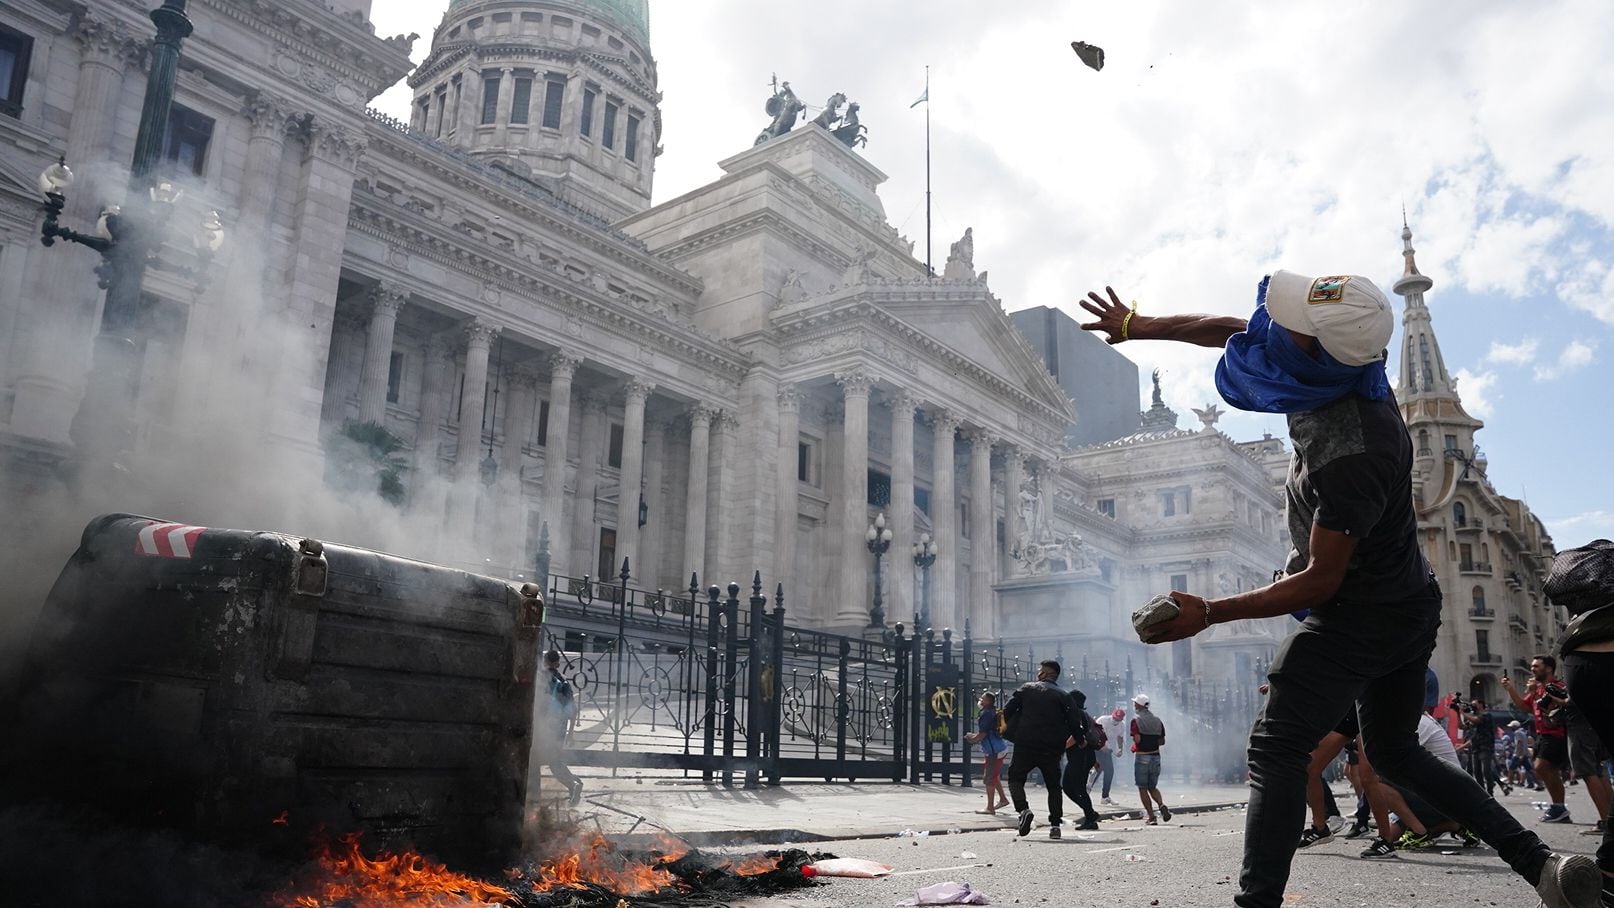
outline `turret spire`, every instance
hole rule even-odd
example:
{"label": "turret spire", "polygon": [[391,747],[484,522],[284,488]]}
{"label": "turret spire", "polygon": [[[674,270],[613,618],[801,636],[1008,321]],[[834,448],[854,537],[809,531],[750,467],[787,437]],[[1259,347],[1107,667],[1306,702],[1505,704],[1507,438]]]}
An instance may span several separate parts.
{"label": "turret spire", "polygon": [[1403,333],[1397,393],[1409,425],[1433,418],[1472,429],[1481,425],[1462,409],[1455,382],[1446,367],[1423,294],[1433,287],[1433,280],[1420,272],[1416,264],[1411,231],[1403,211],[1403,238],[1404,274],[1394,283],[1394,291],[1404,298]]}

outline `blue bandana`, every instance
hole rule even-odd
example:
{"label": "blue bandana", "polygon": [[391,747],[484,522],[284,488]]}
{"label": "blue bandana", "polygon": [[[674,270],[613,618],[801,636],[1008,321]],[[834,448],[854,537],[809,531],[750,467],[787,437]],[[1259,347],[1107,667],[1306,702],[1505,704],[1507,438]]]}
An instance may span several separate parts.
{"label": "blue bandana", "polygon": [[1265,304],[1269,275],[1259,285],[1256,309],[1245,331],[1229,338],[1215,374],[1216,389],[1230,406],[1247,411],[1287,414],[1317,409],[1352,393],[1377,401],[1387,398],[1390,390],[1383,360],[1364,366],[1347,366],[1334,359],[1319,345],[1315,358],[1299,348],[1286,330],[1275,330]]}

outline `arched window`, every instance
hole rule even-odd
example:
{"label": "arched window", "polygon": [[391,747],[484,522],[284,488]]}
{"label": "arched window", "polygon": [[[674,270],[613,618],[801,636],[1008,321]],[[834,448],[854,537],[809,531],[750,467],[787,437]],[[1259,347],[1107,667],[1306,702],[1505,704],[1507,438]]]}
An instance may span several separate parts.
{"label": "arched window", "polygon": [[1486,609],[1485,596],[1484,589],[1480,586],[1473,586],[1472,593],[1473,612],[1477,615],[1485,613]]}
{"label": "arched window", "polygon": [[1459,501],[1453,504],[1453,509],[1454,525],[1460,528],[1466,526],[1466,509],[1463,503]]}
{"label": "arched window", "polygon": [[1419,430],[1418,437],[1418,454],[1421,455],[1429,451],[1429,434],[1427,430]]}

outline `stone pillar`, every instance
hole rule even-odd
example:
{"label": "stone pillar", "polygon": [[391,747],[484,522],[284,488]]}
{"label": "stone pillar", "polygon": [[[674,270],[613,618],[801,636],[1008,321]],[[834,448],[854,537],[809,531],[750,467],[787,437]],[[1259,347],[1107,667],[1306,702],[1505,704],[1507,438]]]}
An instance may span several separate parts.
{"label": "stone pillar", "polygon": [[418,503],[428,488],[436,486],[440,477],[440,462],[439,458],[442,428],[448,412],[452,390],[453,363],[448,341],[439,334],[431,338],[426,343],[419,419],[413,452],[414,496]]}
{"label": "stone pillar", "polygon": [[[1021,538],[1019,521],[1020,509],[1020,492],[1024,481],[1025,453],[1017,447],[1007,445],[1004,450],[1005,456],[1005,487],[1003,504],[1005,515],[1005,547],[1010,559],[1009,575],[1018,573],[1014,566],[1015,553],[1025,540]],[[1033,532],[1034,528],[1027,526],[1026,532]]]}
{"label": "stone pillar", "polygon": [[497,543],[500,547],[499,556],[508,565],[514,566],[516,573],[530,576],[535,559],[537,539],[529,540],[525,488],[523,480],[526,441],[531,437],[536,395],[536,376],[524,368],[512,368],[507,375],[508,398],[506,402],[502,445],[499,452]]}
{"label": "stone pillar", "polygon": [[[645,422],[645,468],[644,497],[647,509],[646,524],[641,530],[638,550],[642,567],[636,563],[635,571],[647,588],[659,587],[663,579],[662,544],[667,517],[666,504],[663,488],[665,483],[666,433],[667,425],[664,419],[647,415]],[[683,588],[683,584],[674,582],[671,587],[675,590]]]}
{"label": "stone pillar", "polygon": [[775,567],[776,583],[783,583],[788,597],[794,592],[797,529],[799,516],[798,461],[800,438],[800,393],[794,385],[781,387],[777,395],[779,415],[777,489],[775,508]]}
{"label": "stone pillar", "polygon": [[385,283],[379,283],[372,289],[370,297],[373,307],[368,329],[359,390],[359,422],[385,425],[388,383],[395,330],[398,314],[407,301],[409,293],[401,288]]}
{"label": "stone pillar", "polygon": [[914,474],[915,470],[914,429],[915,400],[910,392],[900,389],[887,400],[892,419],[891,480],[891,497],[887,520],[893,532],[892,546],[887,556],[890,578],[890,603],[887,608],[888,622],[910,623],[916,612],[912,550],[916,536],[914,532]]}
{"label": "stone pillar", "polygon": [[840,520],[836,531],[840,536],[840,580],[835,624],[858,627],[867,626],[872,603],[869,599],[870,556],[864,545],[864,536],[868,523],[867,489],[869,424],[868,419],[869,390],[873,380],[867,374],[855,371],[834,376],[844,396],[843,434],[843,452],[838,493],[841,504]]}
{"label": "stone pillar", "polygon": [[582,416],[579,439],[579,452],[573,508],[570,569],[575,576],[596,574],[598,566],[594,562],[597,523],[595,514],[599,469],[607,440],[606,400],[596,395],[586,395],[581,400]]}
{"label": "stone pillar", "polygon": [[[38,251],[32,258],[31,278],[18,323],[22,337],[10,348],[18,353],[10,431],[25,437],[65,443],[83,386],[103,298],[89,272],[98,257],[89,250],[64,241],[48,252]],[[79,47],[79,67],[64,154],[81,179],[69,189],[62,223],[80,230],[93,229],[103,204],[121,201],[122,190],[98,182],[92,163],[112,159],[128,161],[128,153],[116,154],[113,147],[123,80],[137,75],[144,39],[138,41],[118,22],[81,14],[74,18],[69,34]],[[42,96],[46,86],[37,84],[30,90]],[[12,377],[0,373],[0,382]]]}
{"label": "stone pillar", "polygon": [[[513,68],[507,66],[500,69],[500,93],[495,112],[496,133],[495,142],[500,146],[507,144],[514,90]],[[478,110],[479,119],[481,114]]]}
{"label": "stone pillar", "polygon": [[739,417],[731,410],[722,410],[714,414],[706,496],[707,520],[706,563],[708,572],[720,586],[741,580],[750,573],[731,561],[737,553],[728,538],[729,525],[723,519],[735,513],[740,505],[729,500],[734,491],[733,462],[737,455]]}
{"label": "stone pillar", "polygon": [[639,562],[639,538],[638,510],[643,472],[645,404],[654,386],[639,379],[629,379],[625,389],[625,407],[622,460],[618,500],[616,568],[627,558],[632,579],[642,579],[644,566]]}
{"label": "stone pillar", "polygon": [[970,477],[970,525],[972,546],[970,580],[970,603],[964,614],[971,619],[971,632],[978,639],[987,639],[993,635],[993,583],[996,556],[995,511],[992,492],[991,461],[993,437],[983,429],[969,434],[971,450]]}
{"label": "stone pillar", "polygon": [[572,386],[576,371],[581,362],[579,358],[562,350],[550,355],[549,417],[544,452],[543,493],[542,518],[550,532],[551,572],[566,576],[570,560],[570,534],[564,517],[565,483],[568,464]]}
{"label": "stone pillar", "polygon": [[937,548],[937,558],[931,569],[932,625],[939,631],[950,626],[962,633],[962,623],[956,610],[957,568],[960,543],[956,522],[954,438],[961,421],[953,412],[943,409],[931,413],[934,436],[932,467],[932,517],[933,535]]}
{"label": "stone pillar", "polygon": [[240,236],[260,236],[271,221],[277,196],[286,135],[302,121],[290,102],[260,94],[248,103],[244,112],[250,122],[250,135],[240,195]]}
{"label": "stone pillar", "polygon": [[691,436],[686,506],[684,575],[696,574],[703,589],[715,582],[708,574],[706,568],[707,503],[710,453],[711,429],[716,412],[706,405],[697,405],[690,413]]}
{"label": "stone pillar", "polygon": [[460,483],[476,479],[482,438],[481,428],[484,423],[489,352],[492,339],[498,332],[497,328],[479,320],[473,320],[465,327],[466,343],[464,378],[459,409],[460,418],[455,471],[456,481]]}

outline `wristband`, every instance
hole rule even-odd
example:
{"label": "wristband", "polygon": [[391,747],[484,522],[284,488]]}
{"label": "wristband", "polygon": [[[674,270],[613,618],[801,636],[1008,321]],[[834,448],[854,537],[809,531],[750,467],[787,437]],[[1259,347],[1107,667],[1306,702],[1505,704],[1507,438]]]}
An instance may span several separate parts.
{"label": "wristband", "polygon": [[1203,600],[1205,619],[1205,629],[1208,630],[1212,624],[1211,605],[1210,600]]}
{"label": "wristband", "polygon": [[1129,311],[1123,319],[1120,335],[1123,341],[1129,340],[1129,326],[1132,319],[1137,313],[1138,304],[1136,300],[1133,300]]}

